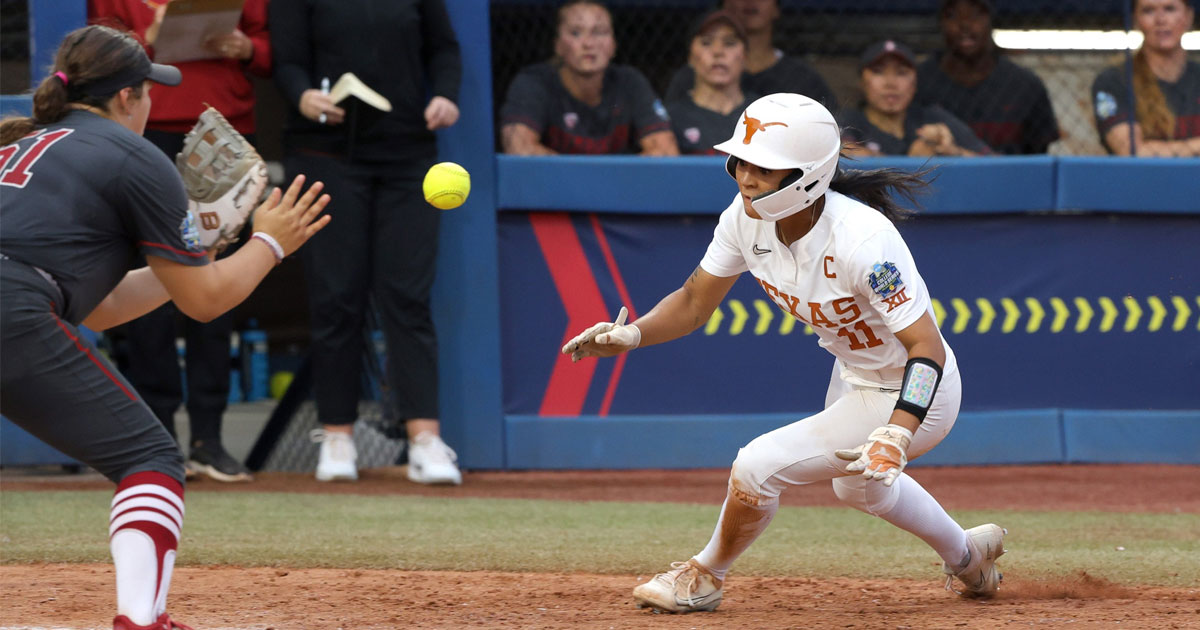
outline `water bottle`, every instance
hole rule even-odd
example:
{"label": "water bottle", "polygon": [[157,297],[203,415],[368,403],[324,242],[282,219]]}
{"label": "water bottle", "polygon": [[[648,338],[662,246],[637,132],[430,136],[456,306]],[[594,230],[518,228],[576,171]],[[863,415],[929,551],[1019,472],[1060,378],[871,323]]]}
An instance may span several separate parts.
{"label": "water bottle", "polygon": [[186,340],[182,337],[177,337],[175,341],[177,368],[181,383],[182,402],[186,403],[188,398],[187,394],[188,390],[187,386],[186,367]]}
{"label": "water bottle", "polygon": [[240,363],[240,342],[238,333],[235,331],[231,334],[230,341],[230,358],[231,362],[230,379],[228,398],[228,403],[235,403],[240,402],[244,399],[242,384],[241,370],[239,369]]}
{"label": "water bottle", "polygon": [[259,330],[255,319],[250,319],[241,335],[243,350],[242,362],[246,383],[245,397],[247,401],[253,401],[262,400],[268,397],[269,389],[269,367],[268,340],[265,331]]}

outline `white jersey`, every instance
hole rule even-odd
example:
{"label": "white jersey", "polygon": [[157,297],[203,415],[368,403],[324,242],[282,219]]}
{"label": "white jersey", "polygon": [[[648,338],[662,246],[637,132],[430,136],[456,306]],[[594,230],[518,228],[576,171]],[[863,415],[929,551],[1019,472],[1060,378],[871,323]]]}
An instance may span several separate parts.
{"label": "white jersey", "polygon": [[[786,248],[775,235],[775,223],[747,217],[740,195],[722,214],[712,240],[699,266],[712,275],[729,278],[748,270],[772,300],[786,312],[812,328],[822,346],[838,359],[843,369],[842,379],[854,384],[892,389],[899,388],[909,353],[895,335],[928,312],[933,317],[931,297],[907,247],[894,225],[879,211],[832,190],[826,194],[824,210],[810,232]],[[943,339],[947,357],[944,372],[956,367],[953,353]]]}

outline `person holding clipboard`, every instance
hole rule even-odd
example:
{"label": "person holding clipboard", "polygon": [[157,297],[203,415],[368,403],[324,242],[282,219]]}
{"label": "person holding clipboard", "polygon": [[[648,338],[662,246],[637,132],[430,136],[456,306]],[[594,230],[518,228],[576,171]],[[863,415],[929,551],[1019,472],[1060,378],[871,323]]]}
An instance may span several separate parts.
{"label": "person holding clipboard", "polygon": [[[174,437],[174,415],[184,399],[175,340],[178,335],[186,339],[186,382],[190,437],[187,472],[226,482],[251,481],[250,472],[227,452],[221,443],[221,426],[230,391],[230,339],[233,328],[233,316],[228,313],[206,324],[182,316],[170,301],[163,306],[123,326],[128,350],[123,372]],[[183,76],[180,86],[155,86],[144,136],[173,159],[182,148],[185,135],[208,104],[217,109],[251,144],[255,144],[255,96],[250,74],[269,78],[272,66],[271,45],[267,30],[267,0],[244,0],[236,24],[228,33],[197,33],[193,54],[204,58],[186,60],[170,59]],[[129,31],[140,39],[153,60],[160,31],[172,37],[171,53],[180,48],[173,26],[188,27],[187,17],[172,25],[166,0],[88,0],[88,22]],[[236,243],[219,257],[226,257],[238,248]],[[228,12],[229,1],[213,3]],[[203,9],[202,3],[191,3],[195,9]]]}
{"label": "person holding clipboard", "polygon": [[[284,133],[285,170],[321,180],[340,201],[326,210],[335,217],[330,229],[312,241],[304,258],[311,316],[313,383],[320,428],[313,437],[320,445],[315,478],[324,481],[354,481],[358,476],[353,427],[358,415],[364,348],[363,330],[372,296],[389,353],[387,382],[395,405],[394,417],[404,423],[408,440],[408,479],[424,484],[459,484],[462,480],[454,451],[440,438],[436,337],[428,304],[435,271],[440,211],[423,201],[422,179],[437,160],[436,130],[453,125],[459,117],[458,99],[462,69],[460,49],[443,0],[272,0],[270,7],[270,30],[276,61],[274,79],[290,109]],[[355,86],[339,101],[340,87]]]}

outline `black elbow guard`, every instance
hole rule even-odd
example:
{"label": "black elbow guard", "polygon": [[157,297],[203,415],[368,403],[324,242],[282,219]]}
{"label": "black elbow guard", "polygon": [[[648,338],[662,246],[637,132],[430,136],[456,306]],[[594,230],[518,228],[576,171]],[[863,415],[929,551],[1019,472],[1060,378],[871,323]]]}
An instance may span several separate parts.
{"label": "black elbow guard", "polygon": [[933,401],[942,376],[942,369],[937,363],[930,359],[922,357],[911,358],[907,363],[898,401],[895,408],[903,410],[917,416],[918,420],[923,421]]}

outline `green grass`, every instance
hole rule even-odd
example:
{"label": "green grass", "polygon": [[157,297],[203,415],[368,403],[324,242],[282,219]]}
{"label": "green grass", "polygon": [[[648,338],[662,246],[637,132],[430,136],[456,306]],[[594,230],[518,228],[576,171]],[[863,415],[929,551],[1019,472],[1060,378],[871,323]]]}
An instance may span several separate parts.
{"label": "green grass", "polygon": [[[717,517],[717,507],[670,504],[249,493],[191,493],[179,560],[180,565],[321,567],[645,574],[662,570],[669,561],[689,558],[707,542]],[[966,525],[992,521],[1009,528],[1004,569],[1027,578],[1065,576],[1081,571],[1125,584],[1192,586],[1200,584],[1200,515],[1084,512],[962,511],[952,515]],[[770,528],[734,567],[735,573],[759,575],[830,576],[927,579],[939,570],[936,555],[917,539],[879,520],[845,508],[782,508]],[[0,562],[109,562],[106,534],[109,492],[4,492],[0,497]]]}

